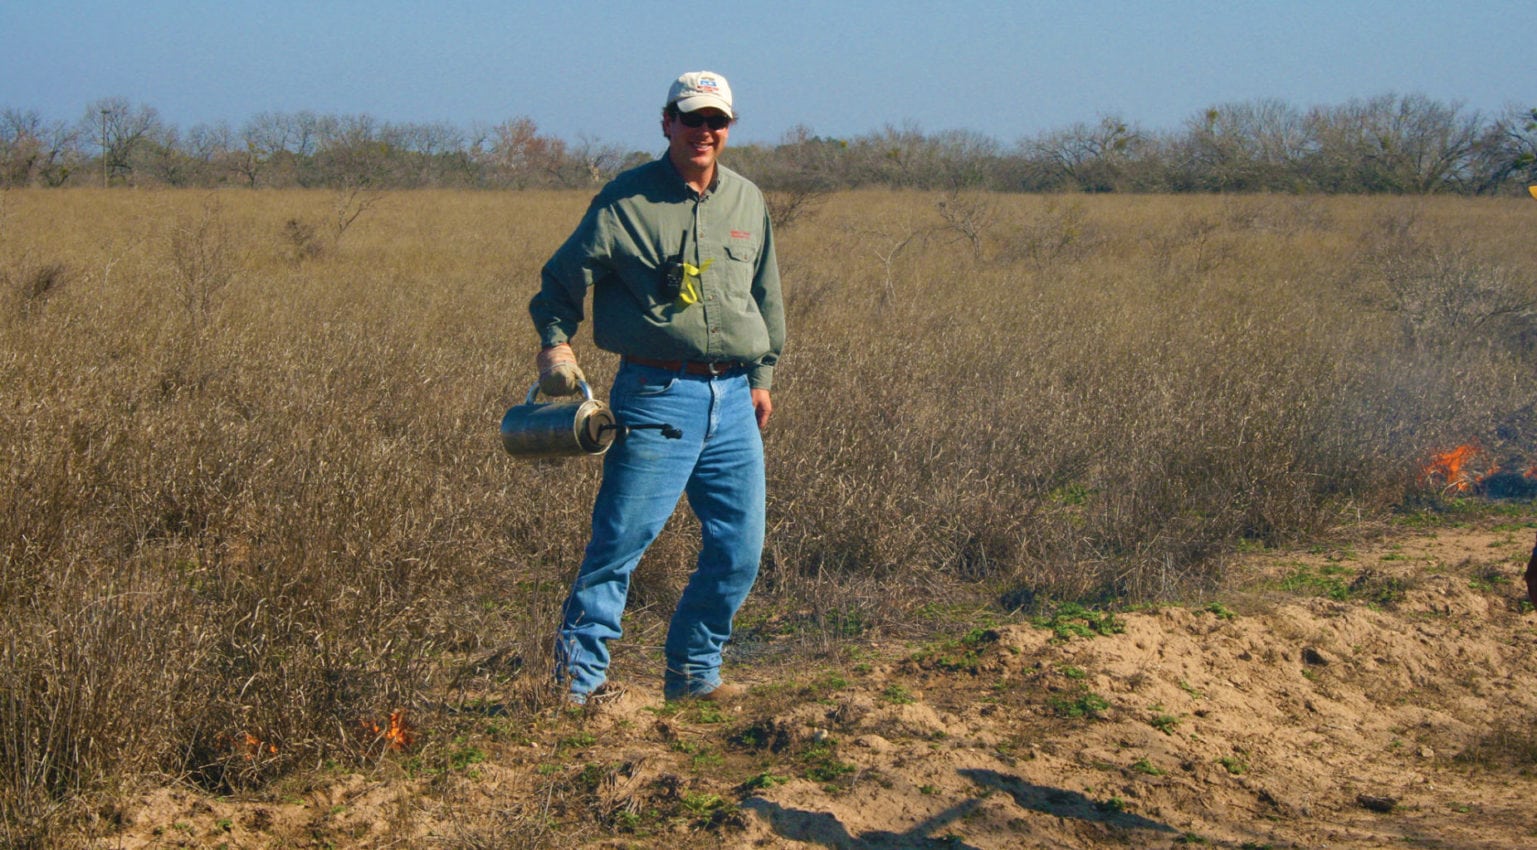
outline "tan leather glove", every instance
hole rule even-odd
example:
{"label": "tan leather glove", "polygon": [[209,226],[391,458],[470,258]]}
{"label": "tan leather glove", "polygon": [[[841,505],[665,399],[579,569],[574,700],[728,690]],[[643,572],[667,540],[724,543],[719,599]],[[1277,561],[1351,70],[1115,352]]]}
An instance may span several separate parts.
{"label": "tan leather glove", "polygon": [[541,350],[536,360],[539,376],[539,386],[541,391],[548,396],[560,396],[576,394],[579,390],[579,385],[586,382],[585,376],[578,365],[570,344],[562,343]]}

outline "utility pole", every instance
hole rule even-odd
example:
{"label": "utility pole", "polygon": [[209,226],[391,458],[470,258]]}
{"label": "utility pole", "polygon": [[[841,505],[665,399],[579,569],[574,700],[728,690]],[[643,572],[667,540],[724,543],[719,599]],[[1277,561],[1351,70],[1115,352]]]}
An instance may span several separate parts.
{"label": "utility pole", "polygon": [[104,108],[100,110],[101,116],[101,150],[103,181],[103,188],[108,188],[109,184],[108,179],[107,142],[106,129],[108,110]]}

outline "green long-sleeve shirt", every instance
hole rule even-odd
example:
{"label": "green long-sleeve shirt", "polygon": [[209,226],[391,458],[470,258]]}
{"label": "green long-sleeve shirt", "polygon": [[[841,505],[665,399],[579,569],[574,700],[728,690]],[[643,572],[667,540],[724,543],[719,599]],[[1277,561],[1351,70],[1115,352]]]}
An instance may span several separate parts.
{"label": "green long-sleeve shirt", "polygon": [[[667,360],[736,361],[750,364],[750,386],[768,390],[785,339],[784,312],[771,228],[762,193],[752,182],[718,164],[715,183],[702,196],[689,187],[666,156],[620,174],[596,195],[578,227],[543,267],[541,290],[532,298],[528,309],[544,346],[567,342],[583,319],[585,294],[592,289],[593,338],[598,347],[623,355]],[[668,266],[682,261],[699,270],[696,303],[687,303],[667,290]]]}

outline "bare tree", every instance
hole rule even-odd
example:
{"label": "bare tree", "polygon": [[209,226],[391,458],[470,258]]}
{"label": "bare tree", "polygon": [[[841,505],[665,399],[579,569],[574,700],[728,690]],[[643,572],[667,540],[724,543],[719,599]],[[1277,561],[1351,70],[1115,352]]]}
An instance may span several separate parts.
{"label": "bare tree", "polygon": [[370,115],[359,114],[348,116],[323,116],[317,126],[318,146],[311,160],[317,180],[323,185],[349,187],[366,187],[381,183],[388,174],[389,146],[382,138],[380,123]]}
{"label": "bare tree", "polygon": [[1325,190],[1355,192],[1390,192],[1420,194],[1461,190],[1468,181],[1468,157],[1478,139],[1480,120],[1476,114],[1464,115],[1460,104],[1445,104],[1421,95],[1385,95],[1365,100],[1353,100],[1339,107],[1313,109],[1308,119],[1318,149],[1307,165],[1309,175]]}
{"label": "bare tree", "polygon": [[932,138],[934,174],[929,185],[947,190],[953,195],[970,190],[982,188],[988,183],[993,164],[999,154],[999,145],[995,140],[976,132],[963,130],[952,130],[939,133]]}
{"label": "bare tree", "polygon": [[850,148],[848,141],[819,137],[806,125],[795,125],[788,130],[774,147],[747,146],[735,149],[731,154],[733,166],[743,168],[764,191],[771,219],[776,229],[787,229],[799,220],[812,214],[831,191],[848,180],[846,161]]}
{"label": "bare tree", "polygon": [[234,172],[233,155],[237,142],[234,134],[228,124],[220,122],[215,124],[196,124],[186,135],[183,150],[188,159],[194,182],[200,185],[224,184]]}
{"label": "bare tree", "polygon": [[996,205],[989,194],[974,191],[966,192],[957,189],[949,192],[944,199],[936,202],[937,210],[947,229],[955,233],[969,244],[974,259],[982,259],[984,255],[984,237],[996,220]]}
{"label": "bare tree", "polygon": [[577,145],[568,151],[568,157],[571,161],[574,178],[570,181],[573,186],[590,185],[602,185],[626,167],[628,155],[624,149],[616,145],[602,143],[595,139],[580,135]]}
{"label": "bare tree", "polygon": [[35,110],[8,109],[0,111],[0,186],[61,185],[74,169],[79,158],[74,129],[62,122],[48,122]]}
{"label": "bare tree", "polygon": [[1049,185],[1040,188],[1075,188],[1083,191],[1098,192],[1123,190],[1128,187],[1128,168],[1139,144],[1143,141],[1143,135],[1116,116],[1104,116],[1094,125],[1078,123],[1065,130],[1047,133],[1024,144],[1026,155],[1038,163]]}
{"label": "bare tree", "polygon": [[286,128],[280,116],[274,113],[264,112],[247,121],[240,131],[237,144],[230,146],[230,166],[246,186],[253,188],[259,185],[271,159],[278,151],[287,149]]}
{"label": "bare tree", "polygon": [[136,155],[147,140],[164,131],[158,112],[154,107],[146,105],[134,105],[121,96],[96,101],[87,107],[79,125],[79,133],[82,138],[92,138],[97,142],[104,183],[132,179]]}
{"label": "bare tree", "polygon": [[266,185],[283,186],[315,184],[312,162],[320,143],[322,127],[329,123],[313,112],[302,111],[297,113],[262,112],[251,119],[240,130],[240,146],[235,147],[233,165],[248,186]]}
{"label": "bare tree", "polygon": [[1296,166],[1310,152],[1313,143],[1304,114],[1278,100],[1267,99],[1216,106],[1187,122],[1185,138],[1174,146],[1179,150],[1176,167],[1181,188],[1221,191],[1281,190],[1295,188]]}
{"label": "bare tree", "polygon": [[1496,193],[1514,184],[1521,191],[1528,185],[1537,184],[1537,109],[1509,106],[1503,114],[1486,128],[1470,152],[1469,173],[1469,190],[1481,194]]}
{"label": "bare tree", "polygon": [[385,146],[394,178],[394,184],[406,188],[441,185],[451,172],[462,172],[467,162],[464,152],[464,133],[444,122],[387,124],[380,129],[380,138]]}
{"label": "bare tree", "polygon": [[42,156],[41,117],[35,110],[26,112],[7,108],[0,116],[0,186],[26,186],[33,182],[38,160]]}
{"label": "bare tree", "polygon": [[916,123],[908,122],[899,127],[888,125],[876,133],[856,138],[851,145],[852,151],[846,161],[856,169],[852,177],[854,184],[873,183],[902,188],[918,187],[923,184],[924,175],[933,173],[934,148]]}
{"label": "bare tree", "polygon": [[498,185],[518,189],[546,183],[558,177],[561,165],[566,156],[566,145],[560,139],[540,134],[536,122],[525,116],[518,116],[492,127],[489,148],[483,153],[491,180]]}
{"label": "bare tree", "polygon": [[172,187],[187,186],[194,178],[195,168],[182,143],[179,132],[173,127],[158,127],[150,132],[135,146],[131,162],[132,171],[143,178]]}

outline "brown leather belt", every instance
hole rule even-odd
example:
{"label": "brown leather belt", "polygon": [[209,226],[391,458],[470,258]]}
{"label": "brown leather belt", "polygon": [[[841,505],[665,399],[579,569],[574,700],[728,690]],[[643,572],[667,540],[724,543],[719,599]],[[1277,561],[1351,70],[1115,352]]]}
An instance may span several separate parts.
{"label": "brown leather belt", "polygon": [[708,361],[660,360],[626,355],[623,359],[637,365],[696,375],[720,376],[745,367],[745,364],[735,361]]}

